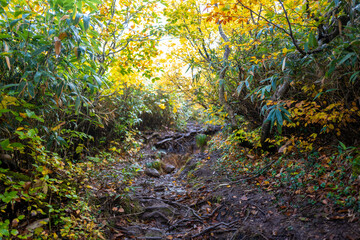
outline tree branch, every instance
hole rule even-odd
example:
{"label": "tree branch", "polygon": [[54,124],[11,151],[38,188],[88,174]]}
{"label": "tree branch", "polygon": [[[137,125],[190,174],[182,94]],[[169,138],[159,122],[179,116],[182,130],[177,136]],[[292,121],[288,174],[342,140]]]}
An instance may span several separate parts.
{"label": "tree branch", "polygon": [[[250,8],[245,5],[240,1],[238,1],[239,4],[246,9],[260,18],[264,20],[268,23],[279,29],[289,36],[297,50],[303,55],[307,55],[307,53],[302,50],[296,41],[293,35],[291,27],[290,28],[288,32],[285,28],[284,28],[276,24],[264,17],[260,14],[257,13]],[[284,10],[285,15],[289,25],[291,26],[290,22],[288,18],[287,13],[281,1],[279,0],[279,1],[282,6]]]}

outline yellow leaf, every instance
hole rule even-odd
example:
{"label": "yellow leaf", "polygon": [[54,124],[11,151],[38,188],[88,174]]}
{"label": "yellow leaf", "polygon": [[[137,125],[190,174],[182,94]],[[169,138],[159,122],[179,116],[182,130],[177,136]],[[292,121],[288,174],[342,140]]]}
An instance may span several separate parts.
{"label": "yellow leaf", "polygon": [[60,129],[61,126],[65,124],[65,121],[61,123],[53,128],[52,127],[52,131],[58,131],[56,130]]}
{"label": "yellow leaf", "polygon": [[11,69],[10,60],[8,56],[5,56],[5,58],[7,65],[9,69],[10,71]]}
{"label": "yellow leaf", "polygon": [[42,174],[44,175],[51,174],[53,171],[45,167],[43,167]]}

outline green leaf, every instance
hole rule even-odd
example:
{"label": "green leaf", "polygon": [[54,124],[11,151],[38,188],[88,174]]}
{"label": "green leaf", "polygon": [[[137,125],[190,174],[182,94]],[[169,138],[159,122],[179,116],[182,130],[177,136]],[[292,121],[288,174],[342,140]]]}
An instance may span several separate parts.
{"label": "green leaf", "polygon": [[83,14],[77,13],[76,12],[75,20],[74,18],[73,24],[76,25],[78,24],[82,15]]}
{"label": "green leaf", "polygon": [[38,72],[40,71],[36,72],[35,77],[34,75],[34,80],[37,85],[41,80],[41,78],[42,72]]}
{"label": "green leaf", "polygon": [[346,150],[347,148],[344,143],[343,143],[339,141],[339,143],[343,150]]}
{"label": "green leaf", "polygon": [[102,1],[100,0],[87,0],[87,3],[91,3],[90,2],[97,4],[102,4]]}
{"label": "green leaf", "polygon": [[86,4],[93,10],[97,11],[98,9],[99,8],[90,1],[87,1],[85,0]]}
{"label": "green leaf", "polygon": [[360,71],[356,71],[358,72],[354,72],[350,78],[349,82],[350,81],[352,83],[354,83],[356,79],[357,79],[360,72]]}
{"label": "green leaf", "polygon": [[316,39],[314,34],[311,32],[310,33],[309,38],[308,43],[309,41],[309,45],[311,48],[315,48],[318,47],[318,43]]}
{"label": "green leaf", "polygon": [[333,73],[336,67],[336,61],[338,60],[334,59],[336,60],[333,60],[330,64],[329,70],[326,72],[325,76],[328,77]]}
{"label": "green leaf", "polygon": [[78,115],[80,107],[81,103],[81,99],[80,96],[77,96],[75,103],[75,110]]}
{"label": "green leaf", "polygon": [[20,83],[17,90],[20,95],[21,91],[22,93],[25,87],[26,87],[27,83],[26,81],[24,81],[20,82]]}
{"label": "green leaf", "polygon": [[46,46],[42,46],[35,50],[32,54],[32,56],[36,56],[42,53],[43,52],[49,51],[47,50],[49,49],[51,45],[44,45]]}
{"label": "green leaf", "polygon": [[0,0],[0,4],[2,7],[6,7],[8,5],[8,1],[4,0]]}
{"label": "green leaf", "polygon": [[13,150],[7,146],[11,145],[10,144],[10,143],[9,139],[6,139],[0,142],[0,146],[1,146],[3,150]]}
{"label": "green leaf", "polygon": [[339,63],[338,61],[338,66],[341,65],[349,59],[350,57],[355,56],[356,56],[356,53],[352,52],[353,53],[348,53],[342,60],[341,59]]}
{"label": "green leaf", "polygon": [[8,34],[0,34],[0,39],[8,38],[12,38],[12,36]]}
{"label": "green leaf", "polygon": [[85,31],[87,31],[89,27],[90,23],[90,16],[87,14],[83,16],[83,20],[84,26]]}
{"label": "green leaf", "polygon": [[27,109],[25,111],[27,115],[29,118],[33,118],[36,114],[34,112]]}
{"label": "green leaf", "polygon": [[101,86],[102,85],[102,81],[101,78],[95,75],[93,75],[94,79],[95,79],[98,86]]}
{"label": "green leaf", "polygon": [[18,142],[13,142],[15,143],[11,143],[11,145],[13,148],[22,149],[25,147],[24,145]]}
{"label": "green leaf", "polygon": [[20,84],[6,84],[8,85],[1,86],[0,89],[4,90],[5,89],[12,87],[16,87]]}
{"label": "green leaf", "polygon": [[60,144],[65,146],[68,147],[68,145],[66,141],[60,136],[57,136],[56,140],[57,138],[57,140]]}
{"label": "green leaf", "polygon": [[34,85],[30,82],[28,82],[28,90],[29,94],[33,99],[35,96]]}
{"label": "green leaf", "polygon": [[281,127],[283,123],[283,118],[280,110],[278,109],[275,110],[277,121],[277,122]]}
{"label": "green leaf", "polygon": [[12,229],[11,232],[12,235],[15,236],[19,234],[19,231],[15,229]]}
{"label": "green leaf", "polygon": [[21,19],[17,19],[10,22],[10,28],[11,28],[18,23]]}
{"label": "green leaf", "polygon": [[0,198],[3,202],[8,203],[14,199],[19,198],[17,194],[17,191],[11,191],[10,193],[8,192],[3,193],[5,194],[0,194]]}

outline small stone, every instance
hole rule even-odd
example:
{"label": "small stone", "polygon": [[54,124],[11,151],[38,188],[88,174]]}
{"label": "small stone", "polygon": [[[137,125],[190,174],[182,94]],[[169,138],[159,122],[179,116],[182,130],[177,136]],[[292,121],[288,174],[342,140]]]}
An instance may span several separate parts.
{"label": "small stone", "polygon": [[164,224],[168,224],[170,221],[165,215],[160,212],[156,212],[158,211],[154,212],[147,212],[142,215],[142,218],[148,220],[155,220],[157,222]]}
{"label": "small stone", "polygon": [[160,174],[156,169],[152,168],[148,168],[145,170],[145,174],[151,177],[160,177]]}
{"label": "small stone", "polygon": [[167,173],[172,173],[175,169],[176,167],[174,165],[168,164],[164,164],[163,167],[164,172]]}

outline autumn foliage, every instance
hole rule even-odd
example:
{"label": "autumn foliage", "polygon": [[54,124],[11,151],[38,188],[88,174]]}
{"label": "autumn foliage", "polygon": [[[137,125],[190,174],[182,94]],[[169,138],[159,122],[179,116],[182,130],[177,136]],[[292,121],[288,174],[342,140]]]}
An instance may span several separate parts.
{"label": "autumn foliage", "polygon": [[[184,126],[188,119],[223,125],[223,131],[208,143],[210,150],[222,152],[218,167],[227,172],[231,172],[234,180],[248,175],[261,187],[269,191],[284,188],[291,189],[287,194],[308,196],[312,204],[322,203],[335,211],[359,212],[360,136],[360,51],[360,5],[359,1],[319,0],[260,0],[214,1],[192,0],[145,1],[53,0],[45,1],[1,0],[0,5],[0,219],[0,238],[61,239],[65,236],[71,239],[89,238],[100,239],[105,238],[95,216],[97,204],[91,205],[91,179],[95,179],[99,171],[127,154],[131,155],[141,144],[137,137],[143,131],[156,128]],[[134,170],[124,170],[121,182],[124,186],[130,185]],[[113,191],[112,186],[103,184],[107,194]]]}

